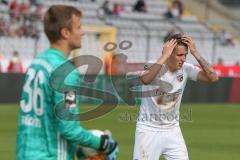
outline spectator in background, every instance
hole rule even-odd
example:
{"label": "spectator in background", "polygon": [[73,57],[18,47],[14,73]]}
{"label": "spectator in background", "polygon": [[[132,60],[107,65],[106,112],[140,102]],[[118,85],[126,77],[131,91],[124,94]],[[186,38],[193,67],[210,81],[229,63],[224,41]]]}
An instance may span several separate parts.
{"label": "spectator in background", "polygon": [[108,5],[110,5],[108,0],[106,0],[103,4],[101,8],[103,9],[105,15],[112,15],[112,9],[110,9],[110,6]]}
{"label": "spectator in background", "polygon": [[7,12],[8,12],[8,2],[6,1],[0,0],[0,12],[4,12],[2,13]]}
{"label": "spectator in background", "polygon": [[40,4],[40,0],[29,0],[30,4],[30,5],[34,6],[38,6]]}
{"label": "spectator in background", "polygon": [[122,54],[113,54],[112,59],[111,70],[111,74],[114,75],[122,75],[126,74],[127,70],[127,59],[126,55]]}
{"label": "spectator in background", "polygon": [[167,19],[179,19],[177,20],[181,19],[181,17],[180,12],[176,4],[173,4],[173,6],[169,7],[167,11],[164,15]]}
{"label": "spectator in background", "polygon": [[107,55],[106,53],[105,62],[105,74],[112,75],[121,75],[126,74],[128,65],[127,64],[127,59],[126,55],[122,54],[108,53]]}
{"label": "spectator in background", "polygon": [[140,12],[147,12],[147,8],[146,4],[144,0],[138,0],[133,7],[133,11]]}
{"label": "spectator in background", "polygon": [[2,18],[0,18],[0,36],[2,36],[6,34],[7,26],[6,21]]}
{"label": "spectator in background", "polygon": [[17,51],[14,51],[11,59],[7,68],[8,72],[11,73],[23,73],[23,69],[21,59],[20,61],[19,55]]}
{"label": "spectator in background", "polygon": [[233,39],[231,34],[227,32],[223,29],[220,33],[219,40],[221,45],[224,46],[235,46]]}
{"label": "spectator in background", "polygon": [[224,63],[223,59],[221,58],[219,58],[217,62],[217,66],[221,66],[221,67],[225,66]]}
{"label": "spectator in background", "polygon": [[19,15],[19,5],[16,0],[12,0],[14,1],[11,1],[9,6],[10,16],[14,18],[17,18]]}
{"label": "spectator in background", "polygon": [[39,37],[39,32],[40,32],[37,27],[37,26],[32,25],[34,24],[30,24],[26,27],[28,28],[27,31],[27,36],[29,36],[29,37],[38,39]]}
{"label": "spectator in background", "polygon": [[122,3],[115,3],[113,9],[113,15],[120,15],[122,11],[123,12],[124,11],[124,7]]}
{"label": "spectator in background", "polygon": [[105,16],[110,15],[114,14],[113,13],[111,8],[110,10],[110,6],[108,5],[110,5],[108,0],[104,1],[104,2],[101,7],[97,9],[97,17],[100,19],[104,20],[105,18]]}
{"label": "spectator in background", "polygon": [[167,11],[164,15],[165,17],[169,19],[173,19],[180,20],[182,16],[183,12],[183,3],[179,0],[174,0],[170,7],[169,7]]}
{"label": "spectator in background", "polygon": [[[38,23],[42,16],[43,10],[43,5],[38,1],[40,0],[25,0],[21,1],[13,0],[9,1],[9,8],[8,5],[4,5],[7,3],[0,0],[0,11],[4,12],[4,14],[8,12],[11,18],[9,19],[3,18],[5,17],[0,16],[0,36],[9,36],[13,37],[17,36],[19,37],[24,36],[28,37],[37,38],[39,37],[39,34]],[[17,3],[20,2],[22,3]]]}
{"label": "spectator in background", "polygon": [[5,5],[8,5],[8,0],[1,0],[1,3]]}
{"label": "spectator in background", "polygon": [[29,2],[23,1],[22,1],[19,6],[19,9],[20,17],[23,18],[23,23],[24,23],[31,17],[30,12],[30,6]]}
{"label": "spectator in background", "polygon": [[182,16],[183,14],[184,7],[182,1],[180,0],[174,0],[173,5],[174,6],[178,9],[179,15]]}
{"label": "spectator in background", "polygon": [[105,55],[104,62],[104,66],[105,74],[110,75],[111,75],[111,69],[112,71],[111,67],[112,63],[113,53],[106,53]]}
{"label": "spectator in background", "polygon": [[10,24],[7,29],[9,34],[9,36],[14,37],[18,35],[17,33],[18,33],[19,26],[17,22],[16,18],[12,18],[10,21]]}
{"label": "spectator in background", "polygon": [[240,62],[238,60],[235,64],[235,66],[240,66]]}
{"label": "spectator in background", "polygon": [[34,13],[36,17],[36,18],[41,19],[41,18],[43,14],[43,8],[44,10],[43,4],[39,3],[40,4],[36,5],[36,8]]}
{"label": "spectator in background", "polygon": [[24,1],[19,5],[19,13],[22,14],[26,15],[30,13],[29,12],[30,6],[28,2]]}

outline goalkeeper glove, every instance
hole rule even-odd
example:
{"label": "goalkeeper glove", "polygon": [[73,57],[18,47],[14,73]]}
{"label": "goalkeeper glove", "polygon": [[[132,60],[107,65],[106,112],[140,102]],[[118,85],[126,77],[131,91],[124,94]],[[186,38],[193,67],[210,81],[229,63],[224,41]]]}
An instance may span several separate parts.
{"label": "goalkeeper glove", "polygon": [[116,160],[116,157],[119,151],[117,142],[116,141],[112,139],[113,138],[107,135],[102,135],[101,138],[100,146],[98,150],[103,152],[107,157],[107,160]]}

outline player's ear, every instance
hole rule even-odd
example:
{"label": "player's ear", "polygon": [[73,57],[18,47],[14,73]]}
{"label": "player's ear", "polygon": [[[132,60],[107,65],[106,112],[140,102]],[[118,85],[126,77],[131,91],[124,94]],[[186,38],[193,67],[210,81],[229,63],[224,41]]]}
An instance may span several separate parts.
{"label": "player's ear", "polygon": [[70,35],[70,32],[68,28],[64,27],[60,30],[61,37],[64,39],[68,39]]}

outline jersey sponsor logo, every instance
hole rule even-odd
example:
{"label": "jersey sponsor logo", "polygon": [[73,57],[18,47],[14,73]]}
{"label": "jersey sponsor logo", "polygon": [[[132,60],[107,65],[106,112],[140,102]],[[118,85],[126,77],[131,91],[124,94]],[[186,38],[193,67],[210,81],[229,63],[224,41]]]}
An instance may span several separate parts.
{"label": "jersey sponsor logo", "polygon": [[184,81],[183,80],[183,74],[179,74],[178,76],[177,74],[177,80],[180,82]]}
{"label": "jersey sponsor logo", "polygon": [[156,106],[160,109],[165,109],[163,110],[167,109],[165,110],[169,109],[174,108],[178,101],[179,97],[180,94],[181,96],[182,90],[183,89],[180,89],[175,92],[171,93],[161,92],[163,93],[159,96],[157,96],[153,97],[153,100]]}
{"label": "jersey sponsor logo", "polygon": [[68,91],[66,92],[65,93],[65,97],[64,95],[65,99],[65,107],[67,108],[71,108],[76,107],[76,92],[74,91]]}

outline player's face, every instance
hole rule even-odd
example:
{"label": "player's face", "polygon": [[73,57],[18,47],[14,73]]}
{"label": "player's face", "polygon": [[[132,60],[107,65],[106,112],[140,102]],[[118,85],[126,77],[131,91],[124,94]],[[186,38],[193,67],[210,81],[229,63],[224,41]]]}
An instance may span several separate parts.
{"label": "player's face", "polygon": [[187,51],[186,47],[181,45],[177,45],[174,49],[172,55],[171,53],[170,59],[171,63],[175,70],[176,69],[181,69],[185,61],[186,61]]}
{"label": "player's face", "polygon": [[72,27],[69,38],[69,45],[71,49],[74,49],[81,48],[81,39],[84,34],[81,26],[80,17],[79,17],[75,15],[73,15],[72,20]]}

